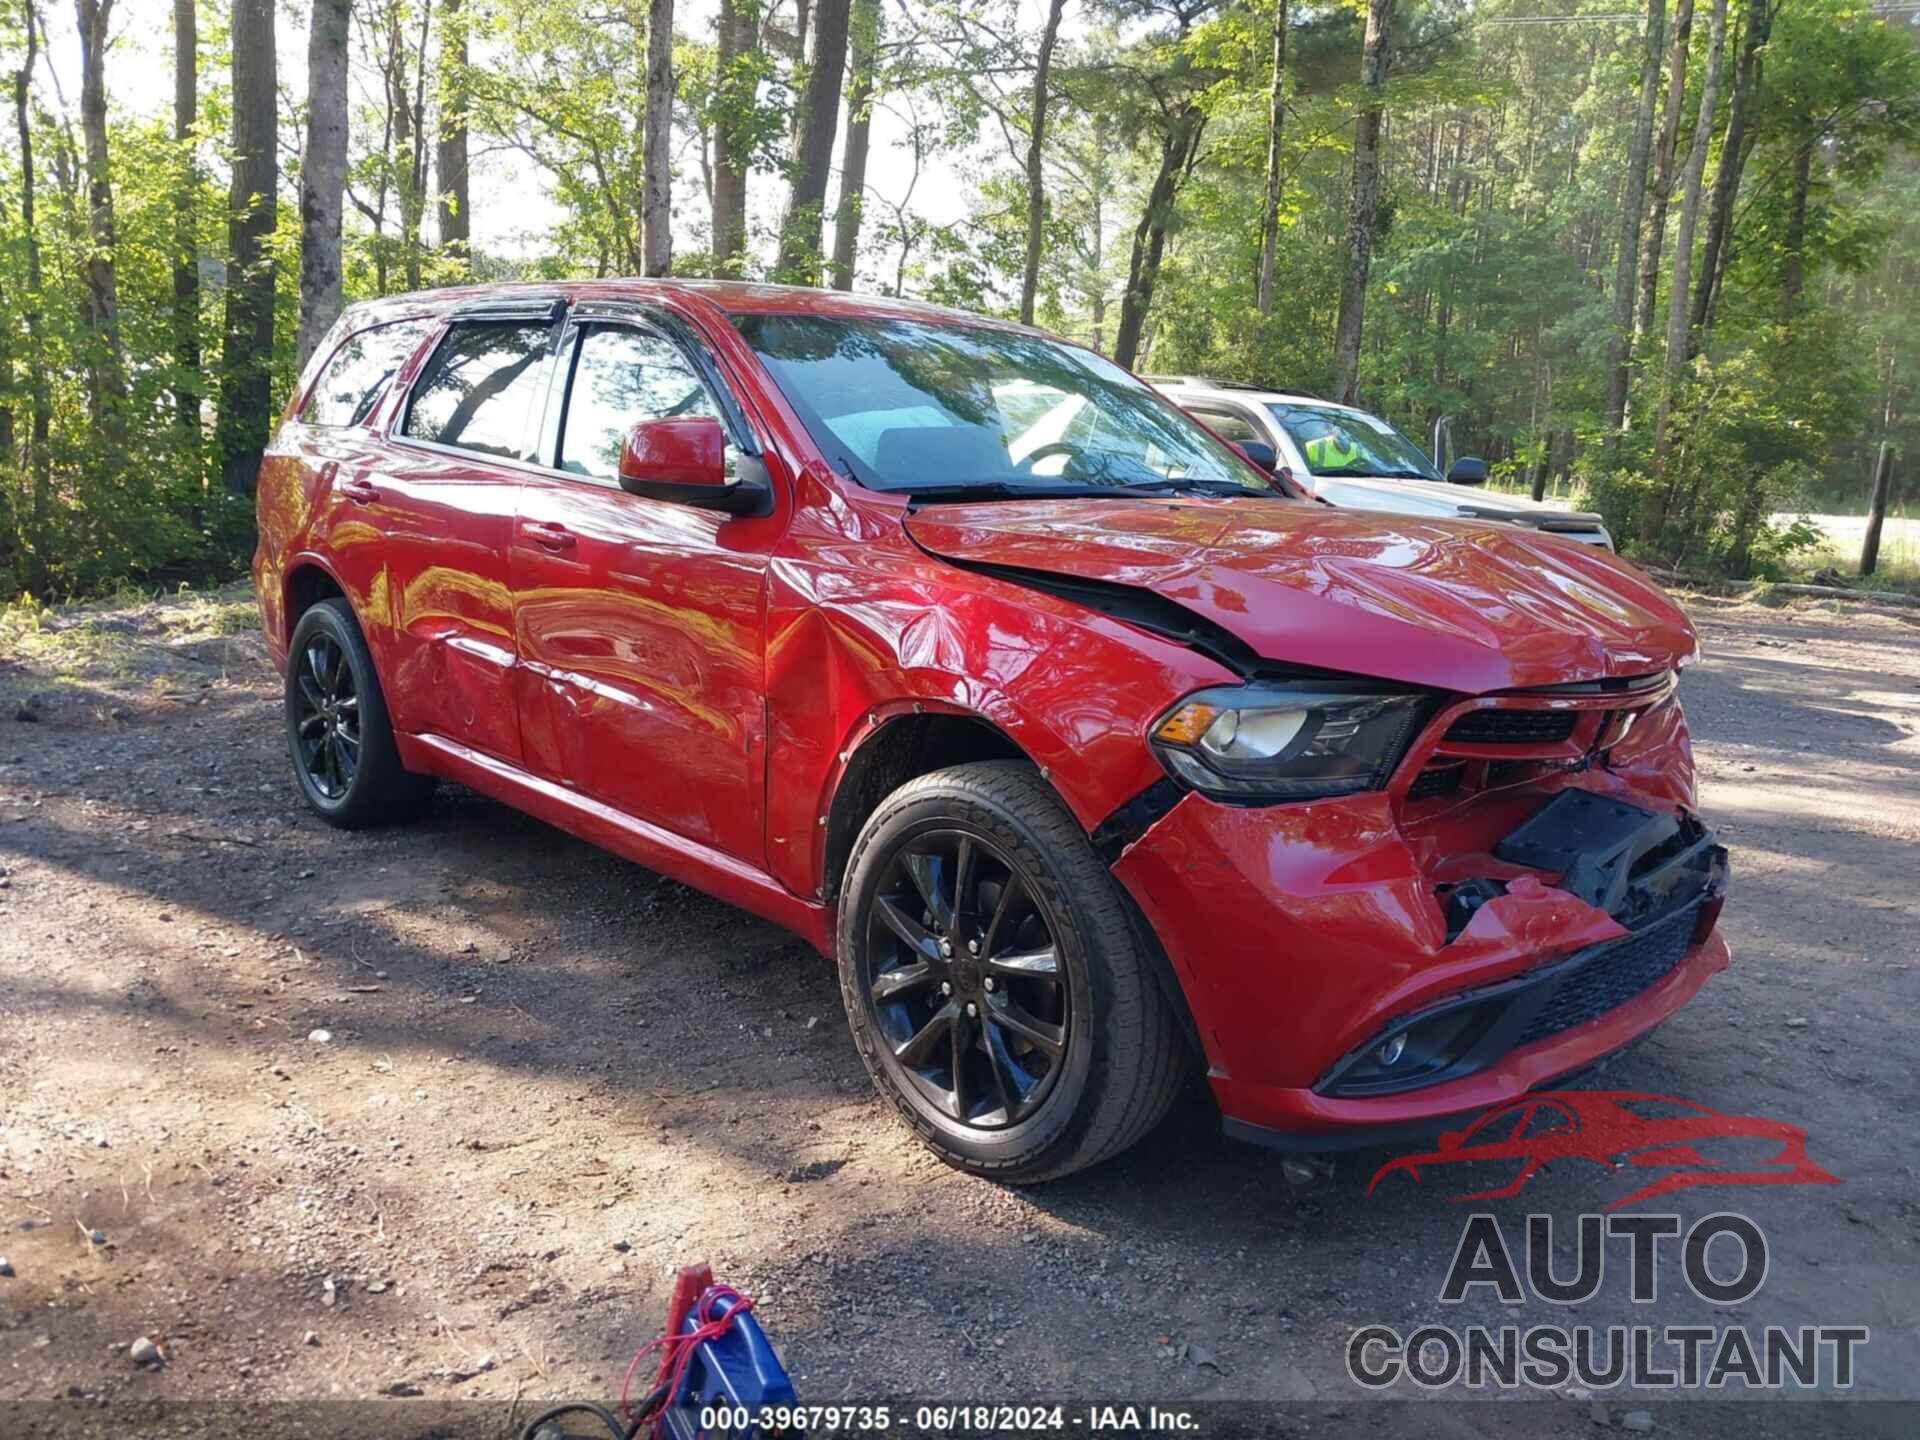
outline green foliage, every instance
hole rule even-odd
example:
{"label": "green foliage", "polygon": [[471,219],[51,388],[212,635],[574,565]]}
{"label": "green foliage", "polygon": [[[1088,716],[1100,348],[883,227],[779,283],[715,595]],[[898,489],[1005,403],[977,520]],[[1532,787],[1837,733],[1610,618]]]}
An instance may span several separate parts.
{"label": "green foliage", "polygon": [[[1639,27],[1605,0],[1541,9],[1520,0],[1400,0],[1393,25],[1383,177],[1361,354],[1361,399],[1417,436],[1450,415],[1455,452],[1484,455],[1498,484],[1600,508],[1622,541],[1636,546],[1656,505],[1666,517],[1643,551],[1650,560],[1763,575],[1811,561],[1809,528],[1771,519],[1780,510],[1858,511],[1882,441],[1899,451],[1896,509],[1920,458],[1920,60],[1912,30],[1856,0],[1803,0],[1776,9],[1714,317],[1675,401],[1673,457],[1656,483],[1647,439],[1668,299],[1664,269],[1650,330],[1636,340],[1629,431],[1603,431],[1615,261],[1639,70]],[[1347,220],[1364,5],[1290,6],[1274,302],[1257,308],[1275,0],[1089,0],[1070,7],[1047,97],[1038,318],[1045,325],[1110,351],[1141,236],[1161,241],[1137,367],[1216,374],[1314,393],[1328,389]],[[19,143],[8,114],[0,143],[0,596],[90,591],[234,574],[249,551],[250,503],[220,487],[211,443],[220,381],[230,59],[225,7],[201,4],[201,123],[189,146],[173,141],[169,116],[120,104],[122,67],[171,61],[122,42],[107,57],[121,344],[129,388],[124,455],[108,457],[89,406],[87,367],[103,353],[85,318],[86,208],[77,126],[41,57],[31,93],[43,293],[28,294]],[[358,0],[355,6],[348,227],[341,262],[348,299],[461,281],[637,273],[641,268],[645,0],[462,0],[471,63],[449,69],[446,0]],[[911,0],[884,8],[856,285],[1009,317],[1019,311],[1037,13],[1014,0]],[[746,274],[767,274],[804,61],[793,41],[793,0],[747,0],[757,39],[722,72],[712,27],[684,10],[675,43],[675,273],[709,272],[706,175],[719,136],[752,161]],[[463,97],[475,156],[511,166],[552,203],[520,215],[475,214],[472,255],[442,255],[434,245],[432,141],[447,95]],[[273,385],[276,406],[293,384],[302,108],[283,102]],[[207,275],[193,320],[200,363],[177,361],[172,290],[183,206],[189,255]],[[1142,219],[1171,134],[1197,116],[1202,140],[1165,213]],[[1681,132],[1690,133],[1705,61],[1698,23]],[[0,54],[23,54],[18,6],[0,11]],[[37,456],[29,443],[34,392],[44,391],[51,433]],[[1708,178],[1724,163],[1725,85]],[[283,28],[282,76],[301,67]]]}

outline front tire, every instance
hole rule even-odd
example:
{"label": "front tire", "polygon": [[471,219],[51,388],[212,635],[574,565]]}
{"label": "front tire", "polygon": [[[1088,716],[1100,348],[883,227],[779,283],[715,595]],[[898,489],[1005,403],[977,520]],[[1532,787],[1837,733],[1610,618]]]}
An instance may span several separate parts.
{"label": "front tire", "polygon": [[972,1173],[1016,1184],[1054,1179],[1104,1160],[1136,1142],[1162,1117],[1179,1088],[1189,1057],[1176,1014],[1158,982],[1122,895],[1073,818],[1030,764],[996,760],[953,767],[912,780],[886,799],[864,825],[852,852],[838,920],[837,956],[843,995],[856,1045],[877,1086],[942,1160]]}
{"label": "front tire", "polygon": [[423,810],[435,786],[432,777],[410,773],[401,765],[382,690],[368,649],[346,599],[335,597],[316,603],[301,615],[290,640],[285,683],[285,704],[288,742],[298,784],[310,808],[327,823],[351,830],[411,818]]}

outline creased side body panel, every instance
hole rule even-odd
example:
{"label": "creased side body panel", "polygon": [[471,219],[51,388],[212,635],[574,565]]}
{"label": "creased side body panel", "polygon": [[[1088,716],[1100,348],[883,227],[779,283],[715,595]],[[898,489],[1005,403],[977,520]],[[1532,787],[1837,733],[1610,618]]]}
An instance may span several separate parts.
{"label": "creased side body panel", "polygon": [[1228,672],[1200,655],[1060,600],[944,565],[905,544],[896,520],[839,514],[850,525],[869,524],[873,533],[835,534],[811,519],[803,505],[789,544],[771,568],[768,608],[769,859],[774,873],[799,894],[816,894],[822,881],[825,816],[838,774],[871,727],[915,706],[982,718],[996,726],[1037,763],[1079,821],[1090,830],[1115,809],[1163,776],[1144,740],[1146,729],[1172,699],[1193,688],[1230,679]]}

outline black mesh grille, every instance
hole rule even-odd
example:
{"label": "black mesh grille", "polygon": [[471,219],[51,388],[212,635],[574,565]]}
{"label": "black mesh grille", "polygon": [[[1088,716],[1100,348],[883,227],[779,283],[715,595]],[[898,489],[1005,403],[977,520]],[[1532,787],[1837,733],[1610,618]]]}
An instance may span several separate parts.
{"label": "black mesh grille", "polygon": [[1698,905],[1689,906],[1607,947],[1557,986],[1542,1010],[1536,1015],[1515,1043],[1525,1045],[1575,1027],[1623,1005],[1669,974],[1681,961],[1690,942]]}
{"label": "black mesh grille", "polygon": [[1458,789],[1465,769],[1464,764],[1442,766],[1431,766],[1421,771],[1409,788],[1408,795],[1409,800],[1420,800],[1450,793]]}
{"label": "black mesh grille", "polygon": [[1454,722],[1446,733],[1445,739],[1452,742],[1486,744],[1547,744],[1563,742],[1571,738],[1578,716],[1572,711],[1484,709],[1470,712]]}

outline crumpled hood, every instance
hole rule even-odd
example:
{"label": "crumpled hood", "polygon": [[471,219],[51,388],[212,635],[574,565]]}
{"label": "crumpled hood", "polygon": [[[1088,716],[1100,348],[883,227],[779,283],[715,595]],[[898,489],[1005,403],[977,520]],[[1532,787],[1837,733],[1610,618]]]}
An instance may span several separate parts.
{"label": "crumpled hood", "polygon": [[926,506],[904,520],[911,538],[933,554],[961,563],[1019,568],[1149,589],[1226,628],[1268,659],[1470,693],[1653,673],[1671,668],[1697,652],[1694,631],[1681,611],[1642,573],[1609,551],[1509,526],[1330,510],[1293,502],[1183,498],[1006,501]]}

